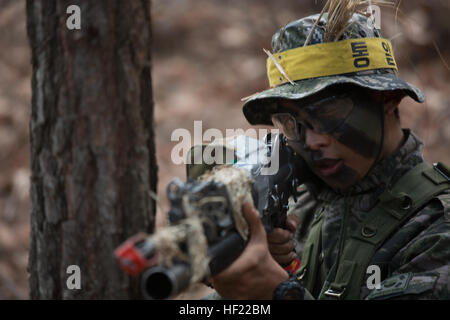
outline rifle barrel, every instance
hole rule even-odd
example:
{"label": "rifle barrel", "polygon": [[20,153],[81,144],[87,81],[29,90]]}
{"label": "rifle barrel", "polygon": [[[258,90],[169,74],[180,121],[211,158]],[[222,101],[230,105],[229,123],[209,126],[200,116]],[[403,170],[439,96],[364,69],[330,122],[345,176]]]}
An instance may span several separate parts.
{"label": "rifle barrel", "polygon": [[191,272],[189,266],[183,263],[179,263],[170,268],[166,268],[158,266],[149,269],[143,273],[141,281],[142,291],[145,299],[167,299],[179,293],[188,287],[191,277]]}

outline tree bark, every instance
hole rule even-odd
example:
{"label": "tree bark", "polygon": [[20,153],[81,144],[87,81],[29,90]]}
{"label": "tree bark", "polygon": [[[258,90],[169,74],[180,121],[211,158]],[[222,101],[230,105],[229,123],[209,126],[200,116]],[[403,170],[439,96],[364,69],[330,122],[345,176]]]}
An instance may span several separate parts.
{"label": "tree bark", "polygon": [[[32,94],[30,130],[31,144],[31,234],[29,264],[30,298],[35,299],[124,299],[141,297],[137,279],[132,279],[119,269],[113,254],[116,247],[129,236],[141,231],[152,232],[154,227],[155,204],[149,195],[151,191],[156,192],[157,173],[153,128],[153,105],[151,85],[151,31],[150,0],[27,0],[27,29],[32,52]],[[70,5],[78,5],[81,10],[81,30],[69,30],[65,24],[69,16],[66,11]],[[81,273],[81,289],[67,289],[68,276],[67,268],[71,265],[79,265]]]}

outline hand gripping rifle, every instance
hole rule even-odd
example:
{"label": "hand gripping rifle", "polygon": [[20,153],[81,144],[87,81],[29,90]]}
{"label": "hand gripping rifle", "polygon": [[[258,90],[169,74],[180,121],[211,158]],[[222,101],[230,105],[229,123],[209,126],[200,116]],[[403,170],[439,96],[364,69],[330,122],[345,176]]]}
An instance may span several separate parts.
{"label": "hand gripping rifle", "polygon": [[[121,267],[131,275],[137,275],[143,272],[141,282],[144,297],[152,299],[167,299],[181,292],[191,284],[204,280],[219,273],[230,265],[244,250],[248,237],[248,226],[241,212],[241,207],[244,202],[251,201],[260,214],[262,223],[267,233],[278,227],[284,228],[288,209],[288,200],[290,196],[297,197],[297,187],[309,174],[303,159],[295,154],[291,148],[287,146],[286,138],[280,134],[275,135],[268,133],[264,142],[244,136],[239,136],[232,141],[234,153],[233,164],[215,166],[194,180],[189,178],[185,183],[176,178],[167,185],[167,193],[171,208],[168,213],[171,226],[164,228],[150,236],[139,234],[129,239],[118,248],[115,253]],[[299,261],[295,259],[286,269],[299,267]],[[188,178],[192,176],[188,166]]]}

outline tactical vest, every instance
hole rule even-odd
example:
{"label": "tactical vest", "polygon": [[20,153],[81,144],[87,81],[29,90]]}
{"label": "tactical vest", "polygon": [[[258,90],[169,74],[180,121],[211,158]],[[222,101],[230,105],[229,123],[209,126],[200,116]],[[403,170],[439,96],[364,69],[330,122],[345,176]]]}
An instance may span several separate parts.
{"label": "tactical vest", "polygon": [[[360,290],[364,280],[369,263],[376,252],[387,239],[415,213],[435,197],[444,191],[450,188],[450,170],[443,163],[436,163],[433,167],[423,161],[404,175],[391,188],[387,188],[380,196],[376,205],[369,212],[366,218],[350,235],[342,245],[342,250],[335,265],[330,271],[319,295],[319,299],[360,299]],[[305,244],[301,262],[301,267],[297,272],[297,277],[309,291],[313,292],[318,273],[324,271],[319,269],[319,257],[321,253],[321,234],[324,212],[319,209],[312,223],[308,238]]]}

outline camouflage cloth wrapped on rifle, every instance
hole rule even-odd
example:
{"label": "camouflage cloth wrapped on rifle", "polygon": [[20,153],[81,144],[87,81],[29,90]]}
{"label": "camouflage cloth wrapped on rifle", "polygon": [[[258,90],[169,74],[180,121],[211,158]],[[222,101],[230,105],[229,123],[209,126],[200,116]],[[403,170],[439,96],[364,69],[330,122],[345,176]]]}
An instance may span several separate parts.
{"label": "camouflage cloth wrapped on rifle", "polygon": [[[137,275],[144,271],[142,278],[142,291],[147,298],[164,299],[177,294],[192,284],[203,280],[222,271],[236,259],[243,250],[248,239],[248,226],[240,210],[245,201],[252,203],[260,211],[262,223],[268,233],[275,227],[283,227],[288,209],[288,199],[292,196],[296,197],[300,177],[307,177],[307,172],[302,172],[303,164],[301,159],[288,148],[282,135],[268,135],[264,142],[244,136],[229,138],[221,143],[195,147],[191,150],[191,159],[194,163],[188,166],[188,180],[185,184],[176,178],[166,187],[171,206],[168,214],[171,226],[163,229],[150,236],[138,235],[130,239],[115,251],[121,267],[131,274]],[[216,154],[223,151],[222,156],[214,161],[204,161],[208,146],[214,149]],[[217,161],[229,155],[232,151],[228,161]]]}

